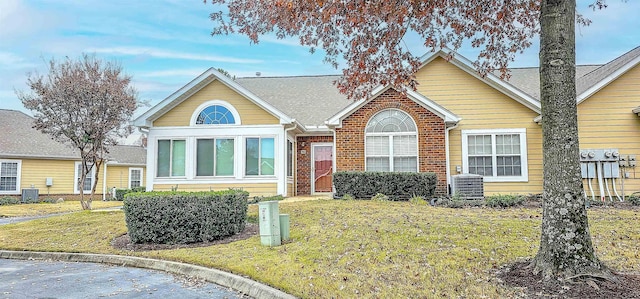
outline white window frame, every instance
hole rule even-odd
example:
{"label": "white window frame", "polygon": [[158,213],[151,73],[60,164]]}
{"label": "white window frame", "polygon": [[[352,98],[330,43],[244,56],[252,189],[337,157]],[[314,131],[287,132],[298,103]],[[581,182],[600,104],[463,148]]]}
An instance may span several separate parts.
{"label": "white window frame", "polygon": [[[416,136],[416,168],[415,172],[420,172],[420,158],[419,145],[420,143],[418,131],[418,127],[416,122],[410,114],[405,111],[391,108],[392,109],[385,109],[377,112],[371,116],[367,123],[365,127],[364,138],[364,143],[365,155],[364,159],[365,165],[365,171],[369,171],[367,163],[368,157],[387,157],[387,155],[373,155],[367,153],[367,142],[369,136],[384,136],[388,137],[389,147],[389,168],[388,172],[395,172],[394,167],[394,149],[393,143],[394,137],[399,136]],[[397,110],[405,114],[412,120],[414,125],[416,128],[416,132],[391,132],[369,133],[366,132],[369,122],[373,118],[380,113],[387,110]],[[396,156],[399,157],[414,157],[412,156]]]}
{"label": "white window frame", "polygon": [[[188,154],[189,148],[189,141],[185,138],[173,138],[170,137],[166,138],[160,138],[156,140],[154,157],[155,161],[154,160],[155,166],[155,172],[154,174],[155,178],[165,179],[176,178],[185,178],[187,175],[188,167],[187,167],[189,158]],[[173,147],[173,143],[176,141],[185,141],[185,174],[181,176],[176,176],[172,175],[174,165],[173,164],[173,154],[174,156]],[[158,151],[159,147],[158,145],[160,141],[170,141],[169,169],[169,176],[158,176],[158,172],[159,166],[158,160],[159,156]]]}
{"label": "white window frame", "polygon": [[[241,162],[243,166],[242,175],[245,178],[272,178],[278,176],[279,172],[278,165],[278,155],[279,151],[278,136],[272,135],[265,135],[253,136],[249,135],[243,137],[242,148],[243,153]],[[274,175],[264,175],[260,174],[262,169],[261,161],[262,159],[262,139],[274,139],[274,166],[273,164],[274,171]],[[250,175],[246,174],[247,168],[247,158],[246,154],[247,146],[247,139],[258,139],[259,148],[258,149],[259,156],[258,158],[259,162],[258,175]]]}
{"label": "white window frame", "polygon": [[[77,160],[74,164],[74,194],[80,194],[78,180],[80,176],[80,172],[79,169],[78,169],[82,162],[78,161]],[[85,192],[90,192],[96,177],[96,171],[95,167],[92,166],[91,173],[91,184],[89,190],[84,190],[83,194],[89,194]]]}
{"label": "white window frame", "polygon": [[[233,105],[225,101],[221,100],[212,100],[201,104],[193,111],[195,111],[192,115],[190,121],[190,126],[236,126],[241,125],[241,120],[240,115]],[[196,124],[198,117],[202,111],[209,106],[213,106],[216,105],[224,107],[230,111],[234,118],[235,122],[234,124],[218,124],[214,125],[210,124]]]}
{"label": "white window frame", "polygon": [[16,189],[14,190],[6,190],[0,191],[0,194],[4,195],[9,194],[20,194],[21,186],[21,168],[22,160],[6,159],[0,159],[0,168],[2,167],[1,163],[17,163],[17,170],[16,185]]}
{"label": "white window frame", "polygon": [[132,172],[138,170],[136,171],[140,171],[140,187],[144,186],[144,169],[139,167],[130,167],[129,169],[128,184],[128,188],[131,189],[132,189]]}
{"label": "white window frame", "polygon": [[[484,182],[528,182],[528,162],[527,153],[526,130],[525,128],[516,128],[512,129],[485,129],[463,130],[461,131],[462,145],[462,159],[463,173],[469,173],[468,150],[468,137],[475,135],[491,135],[491,143],[492,151],[491,155],[492,159],[492,176],[484,176]],[[521,170],[521,175],[517,176],[497,176],[497,168],[496,139],[496,135],[517,135],[520,137],[520,148]]]}
{"label": "white window frame", "polygon": [[[192,153],[193,161],[193,177],[198,179],[205,178],[232,178],[236,177],[237,166],[237,158],[238,152],[237,147],[238,141],[238,137],[234,136],[217,136],[213,137],[198,137],[194,138],[193,155]],[[216,146],[216,141],[224,139],[229,140],[233,140],[234,150],[233,174],[229,175],[218,175],[215,170],[216,165],[216,161],[215,161],[217,153]],[[211,176],[200,176],[197,174],[198,160],[197,150],[198,150],[198,140],[214,140],[214,150],[213,154],[214,164],[214,174]]]}

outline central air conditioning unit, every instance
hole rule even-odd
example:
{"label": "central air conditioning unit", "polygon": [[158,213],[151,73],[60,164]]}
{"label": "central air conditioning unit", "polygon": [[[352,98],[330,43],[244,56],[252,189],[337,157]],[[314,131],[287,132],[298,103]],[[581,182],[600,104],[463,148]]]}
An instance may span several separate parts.
{"label": "central air conditioning unit", "polygon": [[484,198],[483,176],[475,174],[460,174],[458,175],[453,175],[451,185],[452,195],[460,196],[461,198],[470,199],[480,199]]}

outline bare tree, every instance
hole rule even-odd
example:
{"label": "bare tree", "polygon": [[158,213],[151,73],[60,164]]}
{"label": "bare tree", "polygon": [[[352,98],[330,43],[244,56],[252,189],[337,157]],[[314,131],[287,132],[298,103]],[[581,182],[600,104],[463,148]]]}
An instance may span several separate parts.
{"label": "bare tree", "polygon": [[[27,82],[31,92],[17,91],[18,96],[26,108],[34,112],[35,120],[34,127],[44,133],[51,135],[53,139],[71,146],[79,151],[82,165],[78,180],[78,186],[81,196],[82,209],[91,209],[91,202],[97,186],[100,169],[111,146],[116,144],[116,138],[125,136],[132,131],[128,123],[138,105],[135,90],[131,85],[131,77],[123,73],[122,67],[116,63],[103,61],[91,55],[83,54],[80,60],[65,59],[62,63],[51,59],[48,64],[48,75],[29,74]],[[85,180],[92,171],[96,172],[88,201],[84,197]]]}
{"label": "bare tree", "polygon": [[[582,190],[578,154],[575,82],[575,21],[586,25],[590,22],[576,13],[576,1],[540,0],[452,0],[448,1],[436,0],[334,0],[210,0],[214,5],[225,6],[227,12],[218,11],[209,15],[215,24],[212,34],[242,33],[257,43],[261,34],[275,33],[278,38],[298,37],[302,45],[311,46],[311,51],[320,46],[326,53],[325,61],[337,68],[339,59],[344,59],[347,65],[337,85],[339,89],[353,99],[366,98],[374,87],[389,84],[400,90],[415,88],[415,73],[420,65],[420,59],[403,46],[403,37],[409,32],[418,33],[427,48],[435,49],[446,47],[458,50],[465,40],[481,50],[474,64],[482,75],[499,69],[504,77],[508,77],[507,67],[516,54],[529,47],[533,38],[540,34],[541,39],[540,62],[543,132],[544,179],[542,236],[539,252],[532,262],[534,272],[541,272],[546,279],[591,276],[613,278],[595,254],[591,241]],[[594,0],[591,8],[604,8],[606,4],[604,0]]]}

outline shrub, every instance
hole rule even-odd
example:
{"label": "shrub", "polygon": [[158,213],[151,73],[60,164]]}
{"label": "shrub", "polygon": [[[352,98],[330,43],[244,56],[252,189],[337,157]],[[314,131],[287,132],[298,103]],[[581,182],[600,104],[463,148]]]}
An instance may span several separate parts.
{"label": "shrub", "polygon": [[281,195],[275,195],[273,196],[254,196],[252,199],[248,200],[248,204],[254,204],[265,201],[279,201],[284,200],[284,197]]}
{"label": "shrub", "polygon": [[0,197],[0,205],[12,205],[21,203],[21,199],[16,197],[8,196],[3,196],[5,197]]}
{"label": "shrub", "polygon": [[130,193],[125,196],[123,208],[128,232],[132,242],[139,243],[179,244],[211,241],[242,232],[245,227],[247,216],[247,204],[248,192],[235,190],[212,192],[156,192]]}
{"label": "shrub", "polygon": [[409,201],[410,203],[418,205],[426,205],[428,203],[425,199],[420,196],[414,196],[409,199]]}
{"label": "shrub", "polygon": [[457,199],[454,197],[450,198],[442,198],[435,201],[435,205],[444,207],[453,208],[479,207],[481,207],[485,205],[485,201],[483,200],[473,200]]}
{"label": "shrub", "polygon": [[347,194],[359,199],[369,199],[380,193],[387,195],[392,200],[408,200],[413,196],[432,197],[435,192],[436,184],[436,175],[433,173],[415,173],[393,172],[337,172],[333,174],[333,182],[336,189],[335,197],[340,198]]}
{"label": "shrub", "polygon": [[351,195],[349,194],[345,194],[341,197],[337,197],[340,199],[345,200],[352,200],[356,199]]}
{"label": "shrub", "polygon": [[386,195],[381,193],[378,193],[372,197],[371,200],[374,201],[389,201],[389,196]]}
{"label": "shrub", "polygon": [[497,194],[499,195],[495,195],[489,196],[485,198],[486,204],[487,206],[495,208],[504,208],[522,205],[525,201],[525,197],[521,195],[503,195]]}
{"label": "shrub", "polygon": [[633,193],[633,194],[626,197],[626,200],[633,205],[636,206],[640,205],[640,194],[638,193]]}
{"label": "shrub", "polygon": [[116,189],[115,192],[115,200],[122,201],[124,200],[125,195],[129,193],[144,192],[146,191],[146,187],[142,186],[138,187],[135,187],[131,189]]}
{"label": "shrub", "polygon": [[41,200],[43,201],[40,202],[50,204],[55,204],[59,203],[59,199],[48,197],[45,198]]}

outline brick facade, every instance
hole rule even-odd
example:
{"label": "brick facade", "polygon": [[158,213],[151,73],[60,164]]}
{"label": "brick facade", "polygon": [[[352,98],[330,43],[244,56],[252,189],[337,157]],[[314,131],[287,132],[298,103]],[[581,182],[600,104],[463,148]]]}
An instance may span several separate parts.
{"label": "brick facade", "polygon": [[296,157],[297,161],[296,166],[297,171],[296,175],[296,190],[295,195],[302,195],[311,194],[311,147],[312,143],[333,143],[333,136],[298,136],[296,142],[297,146],[296,151]]}
{"label": "brick facade", "polygon": [[[409,114],[416,123],[418,130],[418,139],[419,147],[418,152],[419,172],[435,172],[438,180],[436,188],[436,195],[447,195],[446,172],[445,124],[443,119],[397,91],[389,89],[362,107],[342,121],[342,128],[336,128],[336,141],[334,145],[336,149],[335,165],[336,171],[365,171],[365,128],[370,118],[380,111],[391,108],[401,110]],[[297,136],[296,151],[296,195],[311,194],[311,143],[333,143],[333,136]]]}
{"label": "brick facade", "polygon": [[380,111],[391,108],[402,110],[410,115],[416,123],[418,130],[418,139],[419,147],[418,152],[419,172],[435,172],[438,180],[436,188],[436,194],[443,195],[447,193],[446,176],[446,159],[445,136],[446,132],[444,120],[437,115],[423,107],[406,96],[392,89],[389,89],[362,107],[342,121],[342,128],[336,128],[336,171],[365,171],[365,137],[364,133],[367,123],[371,117]]}

